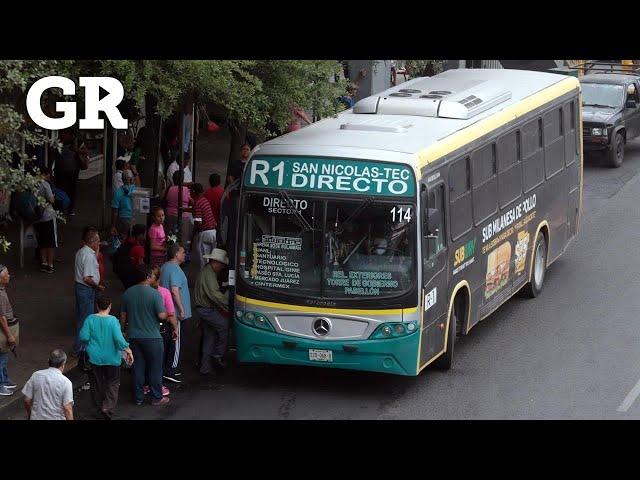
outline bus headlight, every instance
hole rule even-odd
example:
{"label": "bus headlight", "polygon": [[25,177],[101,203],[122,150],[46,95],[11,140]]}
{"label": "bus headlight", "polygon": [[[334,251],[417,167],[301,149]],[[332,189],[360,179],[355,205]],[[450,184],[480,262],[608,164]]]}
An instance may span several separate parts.
{"label": "bus headlight", "polygon": [[417,322],[410,322],[408,323],[385,323],[379,326],[369,338],[372,339],[381,339],[396,338],[406,336],[416,332],[417,330]]}
{"label": "bus headlight", "polygon": [[[245,325],[255,328],[271,331],[275,331],[274,330],[267,317],[259,313],[249,312],[236,312],[236,316],[239,321]],[[240,313],[240,315],[237,314]]]}

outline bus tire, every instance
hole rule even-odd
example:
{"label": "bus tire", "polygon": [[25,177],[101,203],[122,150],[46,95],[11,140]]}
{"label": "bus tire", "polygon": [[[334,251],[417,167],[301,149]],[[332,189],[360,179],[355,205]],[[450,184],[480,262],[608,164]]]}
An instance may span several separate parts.
{"label": "bus tire", "polygon": [[542,231],[536,241],[533,252],[532,263],[532,272],[531,281],[525,286],[524,291],[527,297],[532,298],[539,296],[542,291],[546,274],[548,251],[546,236]]}
{"label": "bus tire", "polygon": [[618,168],[622,165],[624,157],[625,144],[623,135],[620,133],[615,134],[615,139],[607,153],[607,157],[608,163],[611,168]]}
{"label": "bus tire", "polygon": [[458,310],[461,302],[458,301],[458,296],[454,300],[448,327],[446,350],[438,359],[434,361],[434,365],[437,369],[445,371],[451,369],[453,361],[455,340],[457,330],[457,326],[459,322],[460,314]]}

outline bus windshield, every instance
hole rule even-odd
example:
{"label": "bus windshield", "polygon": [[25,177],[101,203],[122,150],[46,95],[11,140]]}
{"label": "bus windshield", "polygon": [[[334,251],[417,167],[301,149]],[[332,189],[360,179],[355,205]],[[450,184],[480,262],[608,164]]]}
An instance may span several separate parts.
{"label": "bus windshield", "polygon": [[415,205],[410,198],[399,200],[380,198],[347,196],[331,199],[280,190],[266,193],[244,193],[238,270],[242,280],[253,287],[298,296],[338,299],[397,297],[409,291],[415,282]]}

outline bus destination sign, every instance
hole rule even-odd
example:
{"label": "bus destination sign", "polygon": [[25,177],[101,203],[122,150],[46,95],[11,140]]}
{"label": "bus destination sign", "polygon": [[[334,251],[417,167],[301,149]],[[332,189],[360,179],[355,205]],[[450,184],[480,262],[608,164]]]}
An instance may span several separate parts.
{"label": "bus destination sign", "polygon": [[255,188],[295,190],[311,192],[339,193],[384,196],[414,196],[416,190],[413,172],[409,166],[378,162],[356,160],[334,159],[328,160],[309,157],[284,157],[267,156],[253,158],[245,171],[244,186]]}

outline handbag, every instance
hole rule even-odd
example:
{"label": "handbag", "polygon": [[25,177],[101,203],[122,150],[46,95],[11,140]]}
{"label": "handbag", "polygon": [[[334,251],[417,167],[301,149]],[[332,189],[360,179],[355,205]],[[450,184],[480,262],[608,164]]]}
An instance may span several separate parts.
{"label": "handbag", "polygon": [[78,365],[82,372],[87,373],[93,370],[90,362],[88,353],[85,347],[82,347],[81,351],[79,352],[78,359]]}

